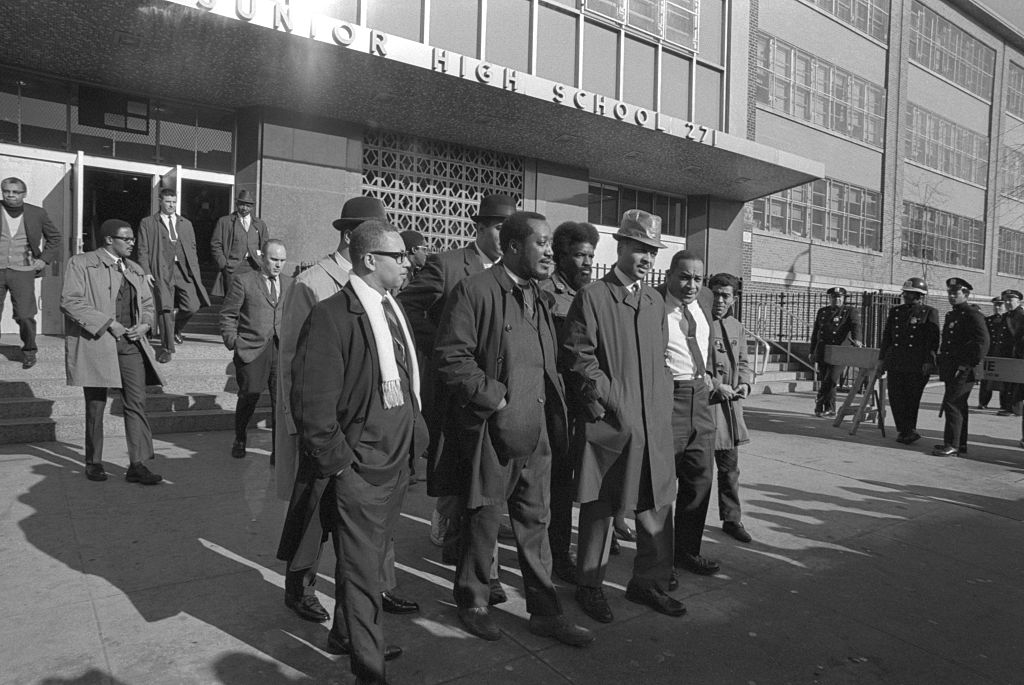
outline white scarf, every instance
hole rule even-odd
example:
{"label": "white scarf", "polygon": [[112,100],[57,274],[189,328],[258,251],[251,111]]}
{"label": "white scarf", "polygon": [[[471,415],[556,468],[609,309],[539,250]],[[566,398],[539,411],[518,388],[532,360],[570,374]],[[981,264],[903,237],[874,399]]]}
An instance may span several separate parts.
{"label": "white scarf", "polygon": [[386,293],[383,297],[356,274],[352,273],[349,278],[354,291],[367,314],[378,354],[382,398],[385,409],[402,406],[404,402],[400,384],[400,379],[391,332],[382,303],[385,297],[390,302],[403,333],[408,360],[411,367],[411,392],[419,408],[420,379],[414,344],[404,318],[399,313],[399,306],[390,293]]}

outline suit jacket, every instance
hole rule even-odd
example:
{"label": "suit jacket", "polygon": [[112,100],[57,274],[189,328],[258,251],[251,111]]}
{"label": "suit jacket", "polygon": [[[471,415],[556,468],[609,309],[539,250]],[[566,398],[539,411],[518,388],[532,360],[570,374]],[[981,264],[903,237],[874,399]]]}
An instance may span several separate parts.
{"label": "suit jacket", "polygon": [[[117,296],[124,277],[133,286],[135,321],[153,326],[155,316],[152,293],[141,267],[130,260],[125,260],[126,270],[124,276],[116,269],[116,260],[103,247],[93,251],[73,256],[67,264],[61,297],[61,309],[65,316],[65,342],[67,383],[72,386],[121,388],[122,384],[116,341],[108,330],[115,317]],[[147,385],[163,385],[164,381],[158,372],[154,354],[145,335],[138,341],[145,360]]]}
{"label": "suit jacket", "polygon": [[345,468],[352,468],[371,484],[384,483],[407,464],[408,454],[392,454],[388,449],[361,441],[364,432],[380,433],[389,430],[391,443],[409,441],[411,454],[418,455],[426,448],[427,430],[415,400],[408,395],[404,406],[384,411],[381,406],[379,361],[369,318],[351,285],[347,284],[340,292],[315,306],[303,325],[292,364],[293,386],[292,398],[293,414],[301,436],[300,463],[277,556],[285,561],[291,558],[333,475]]}
{"label": "suit jacket", "polygon": [[[154,277],[155,281],[154,294],[156,298],[157,311],[170,311],[174,306],[174,265],[175,247],[159,212],[141,219],[138,231],[136,248],[138,261],[144,272]],[[202,282],[197,253],[195,232],[191,222],[180,214],[174,214],[174,226],[185,257],[183,268],[195,284],[202,306],[211,306],[209,296]]]}
{"label": "suit jacket", "polygon": [[251,362],[259,356],[267,345],[280,335],[284,298],[291,286],[291,278],[282,274],[278,277],[280,290],[276,304],[272,300],[263,274],[249,271],[232,279],[231,288],[223,303],[220,314],[220,330],[225,346],[234,351],[243,362]]}
{"label": "suit jacket", "polygon": [[[60,251],[61,233],[52,222],[44,208],[31,204],[23,203],[24,210],[22,216],[22,226],[25,232],[30,251],[35,259],[40,259],[48,264],[52,263],[58,256]],[[42,270],[35,274],[41,276]]]}
{"label": "suit jacket", "polygon": [[[242,259],[234,252],[234,231],[236,223],[241,220],[236,212],[219,218],[212,233],[210,246],[211,250],[211,255],[220,271],[213,288],[213,294],[218,295],[225,294],[224,271],[233,272]],[[265,241],[270,238],[269,228],[263,220],[251,214],[250,230],[258,231],[258,244],[262,246]]]}
{"label": "suit jacket", "polygon": [[613,271],[580,289],[568,312],[557,364],[576,406],[580,407],[580,438],[574,448],[578,453],[578,501],[585,503],[599,499],[613,504],[621,513],[635,511],[645,456],[649,454],[650,482],[656,508],[674,502],[676,480],[671,422],[674,386],[664,359],[668,338],[664,298],[653,288],[643,285],[636,303],[627,302],[627,291]]}
{"label": "suit jacket", "polygon": [[711,322],[711,346],[709,350],[709,370],[712,380],[710,400],[716,425],[715,450],[728,450],[750,441],[744,419],[741,399],[726,400],[721,395],[719,389],[724,383],[737,391],[742,384],[753,386],[754,374],[748,359],[746,339],[741,322],[729,315],[722,319]]}
{"label": "suit jacket", "polygon": [[433,347],[442,312],[449,295],[457,283],[466,277],[484,271],[483,262],[474,244],[466,247],[429,255],[424,266],[398,296],[412,323],[414,335],[419,353],[428,358],[433,356]]}
{"label": "suit jacket", "polygon": [[[561,454],[567,448],[567,418],[563,385],[556,366],[556,335],[547,298],[537,298],[538,329],[524,334],[544,345],[545,407],[538,413],[536,396],[524,397],[509,391],[518,370],[511,365],[513,341],[523,341],[523,332],[513,330],[505,311],[520,307],[513,293],[514,282],[500,265],[463,279],[453,289],[441,317],[436,341],[437,375],[445,390],[439,416],[445,417],[445,444],[435,468],[436,493],[466,495],[469,509],[505,502],[511,459],[527,457],[536,450],[543,424],[535,418],[545,420],[553,454]],[[504,398],[508,405],[497,412],[497,407]]]}

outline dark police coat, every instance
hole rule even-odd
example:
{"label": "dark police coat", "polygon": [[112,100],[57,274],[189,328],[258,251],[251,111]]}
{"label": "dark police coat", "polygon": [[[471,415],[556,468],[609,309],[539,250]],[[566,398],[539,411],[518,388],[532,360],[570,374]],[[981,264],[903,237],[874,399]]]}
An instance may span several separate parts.
{"label": "dark police coat", "polygon": [[849,305],[844,305],[838,307],[831,305],[825,306],[818,310],[815,319],[810,343],[811,359],[816,362],[824,362],[826,345],[842,345],[848,340],[861,340],[860,315],[859,310]]}
{"label": "dark police coat", "polygon": [[989,355],[999,357],[1013,357],[1013,339],[1010,333],[1004,314],[996,313],[986,317],[986,323],[989,333],[990,338]]}
{"label": "dark police coat", "polygon": [[924,372],[924,365],[935,365],[940,339],[940,333],[938,312],[935,308],[919,302],[897,305],[889,311],[881,342],[880,357],[888,371],[895,373],[907,373]]}
{"label": "dark police coat", "polygon": [[956,305],[946,314],[942,334],[941,346],[939,351],[938,360],[940,378],[945,382],[951,382],[956,375],[958,367],[963,366],[970,367],[965,377],[966,382],[976,381],[974,370],[988,352],[989,346],[989,335],[983,314],[976,305],[966,302]]}

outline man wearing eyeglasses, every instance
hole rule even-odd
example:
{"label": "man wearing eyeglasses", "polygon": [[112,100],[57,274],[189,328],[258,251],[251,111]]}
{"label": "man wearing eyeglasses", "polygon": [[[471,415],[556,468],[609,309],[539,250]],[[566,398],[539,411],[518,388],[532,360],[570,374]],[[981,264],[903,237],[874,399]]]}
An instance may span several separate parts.
{"label": "man wearing eyeglasses", "polygon": [[61,298],[61,309],[66,317],[65,356],[68,385],[83,387],[86,403],[85,438],[85,475],[91,481],[106,481],[107,477],[102,461],[104,439],[103,424],[108,388],[120,388],[123,403],[129,466],[125,475],[125,481],[149,485],[159,483],[163,478],[146,467],[143,462],[154,457],[151,428],[146,413],[146,385],[163,385],[147,335],[155,316],[152,292],[141,267],[129,259],[135,240],[131,226],[125,221],[112,219],[103,222],[99,230],[100,247],[91,252],[73,256],[68,262]]}

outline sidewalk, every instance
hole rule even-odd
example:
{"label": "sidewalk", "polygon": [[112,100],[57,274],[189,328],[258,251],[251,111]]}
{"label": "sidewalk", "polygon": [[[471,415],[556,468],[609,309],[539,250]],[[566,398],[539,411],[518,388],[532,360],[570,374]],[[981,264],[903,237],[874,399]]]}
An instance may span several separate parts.
{"label": "sidewalk", "polygon": [[[410,489],[397,537],[400,593],[421,603],[419,616],[386,616],[386,638],[406,651],[388,670],[394,684],[605,683],[763,685],[788,683],[961,685],[1022,682],[1024,601],[1024,450],[1017,448],[1021,420],[972,411],[968,458],[932,458],[931,445],[940,440],[939,387],[926,393],[919,444],[903,447],[868,423],[854,436],[813,415],[810,394],[756,395],[747,404],[753,442],[741,448],[741,494],[753,545],[741,545],[721,533],[713,499],[703,552],[722,561],[723,573],[710,579],[682,573],[677,594],[690,611],[681,619],[667,618],[623,599],[632,561],[631,544],[610,564],[607,592],[616,620],[597,625],[578,610],[569,587],[559,590],[566,613],[598,634],[591,649],[575,650],[529,634],[514,549],[503,542],[502,576],[511,597],[495,614],[505,636],[495,644],[476,639],[461,629],[451,602],[452,568],[439,564],[439,551],[427,541],[432,504],[422,483]],[[300,620],[283,606],[283,564],[273,559],[285,504],[273,498],[268,430],[253,434],[247,460],[232,460],[230,432],[159,435],[153,468],[168,481],[150,489],[124,482],[124,438],[107,439],[108,482],[92,483],[82,476],[82,442],[5,446],[0,452],[0,682],[13,684],[138,685],[188,684],[269,685],[351,683],[347,661],[323,652],[328,627]],[[332,558],[322,565],[321,602],[333,608]]]}

